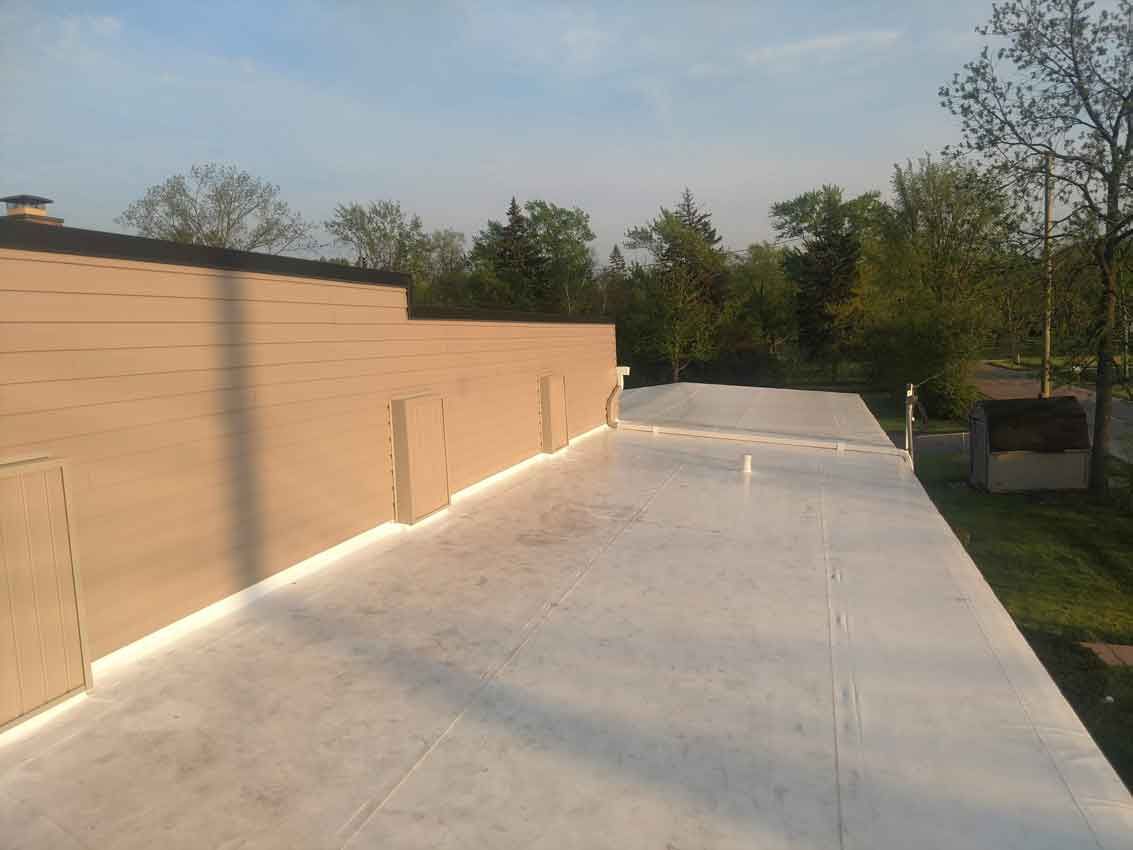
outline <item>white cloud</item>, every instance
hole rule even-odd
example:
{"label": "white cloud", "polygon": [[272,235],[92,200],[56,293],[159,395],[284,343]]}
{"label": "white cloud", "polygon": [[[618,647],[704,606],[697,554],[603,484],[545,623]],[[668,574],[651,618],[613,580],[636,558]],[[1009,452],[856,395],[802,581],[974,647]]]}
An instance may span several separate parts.
{"label": "white cloud", "polygon": [[895,30],[871,30],[863,31],[834,33],[807,39],[765,46],[752,50],[747,57],[750,63],[756,65],[773,65],[797,59],[845,52],[887,47],[897,42],[901,34]]}
{"label": "white cloud", "polygon": [[588,26],[574,26],[567,29],[562,36],[562,42],[565,48],[565,59],[568,65],[577,68],[585,68],[594,65],[600,58],[604,48],[611,40],[609,34],[596,28]]}
{"label": "white cloud", "polygon": [[111,16],[100,16],[87,19],[91,28],[97,35],[104,37],[109,37],[118,35],[122,29],[122,24],[119,18]]}
{"label": "white cloud", "polygon": [[483,51],[495,57],[508,56],[521,65],[538,69],[542,72],[553,71],[568,77],[575,77],[604,72],[621,61],[620,54],[607,49],[615,42],[615,33],[591,11],[553,4],[550,8],[503,9],[487,7],[469,13],[461,35],[473,50]]}
{"label": "white cloud", "polygon": [[40,25],[37,29],[56,29],[55,47],[62,51],[91,48],[117,38],[121,33],[123,28],[120,19],[110,16],[69,15],[54,22],[50,21]]}
{"label": "white cloud", "polygon": [[730,73],[728,68],[721,64],[716,62],[697,62],[689,67],[687,73],[688,77],[695,80],[705,80],[714,79],[726,76]]}
{"label": "white cloud", "polygon": [[[768,235],[767,205],[824,182],[844,182],[851,193],[885,185],[892,164],[947,133],[948,122],[931,97],[894,107],[884,120],[849,121],[833,162],[820,134],[812,133],[809,97],[858,114],[856,88],[765,97],[754,80],[764,66],[747,64],[754,29],[729,19],[699,32],[688,20],[643,21],[555,6],[547,15],[481,16],[426,41],[408,41],[407,49],[384,65],[373,57],[371,31],[383,22],[328,19],[319,45],[357,37],[357,57],[335,76],[308,73],[301,64],[280,66],[250,46],[235,54],[208,44],[182,43],[173,32],[159,38],[126,18],[122,27],[81,16],[63,19],[45,14],[34,0],[14,12],[11,0],[0,0],[0,31],[20,33],[20,62],[11,62],[9,85],[0,87],[0,112],[20,118],[0,125],[1,176],[17,191],[35,191],[58,199],[58,213],[77,226],[115,229],[113,217],[150,184],[206,159],[233,162],[282,186],[287,200],[316,222],[328,217],[338,201],[391,197],[423,216],[427,227],[454,227],[471,237],[489,216],[499,218],[510,195],[581,206],[592,214],[602,257],[625,229],[673,203],[686,183],[716,212],[716,224],[732,247]],[[764,31],[766,60],[787,64],[846,57],[857,49],[881,50],[899,38],[899,33],[863,28],[799,42]],[[428,97],[417,97],[417,105],[395,97],[404,54],[421,45],[438,47],[429,60],[446,71],[429,78],[429,62],[420,62],[420,93],[452,86],[478,100],[476,109],[433,108]],[[463,68],[480,72],[461,90]],[[359,78],[381,80],[383,86],[352,85]],[[0,61],[14,48],[0,38]],[[748,96],[762,104],[758,111],[744,108]],[[565,105],[553,115],[543,102]]]}
{"label": "white cloud", "polygon": [[659,77],[649,76],[641,76],[627,81],[624,85],[625,90],[633,93],[639,97],[650,109],[655,118],[668,133],[672,131],[674,117],[674,108],[673,99],[669,89],[664,80]]}

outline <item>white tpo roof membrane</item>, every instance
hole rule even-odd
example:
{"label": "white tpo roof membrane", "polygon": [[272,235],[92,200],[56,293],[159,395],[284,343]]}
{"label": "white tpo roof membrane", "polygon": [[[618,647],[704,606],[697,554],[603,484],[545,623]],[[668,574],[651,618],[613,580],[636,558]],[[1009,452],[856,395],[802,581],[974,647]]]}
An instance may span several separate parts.
{"label": "white tpo roof membrane", "polygon": [[650,410],[676,428],[742,432],[829,438],[834,448],[603,429],[514,474],[461,495],[449,510],[411,529],[391,531],[325,568],[138,659],[101,664],[92,696],[30,733],[0,741],[0,846],[45,848],[571,848],[575,850],[837,850],[1133,848],[1133,802],[901,458],[888,452],[879,428],[855,397],[711,387],[627,391],[622,415],[649,428]]}

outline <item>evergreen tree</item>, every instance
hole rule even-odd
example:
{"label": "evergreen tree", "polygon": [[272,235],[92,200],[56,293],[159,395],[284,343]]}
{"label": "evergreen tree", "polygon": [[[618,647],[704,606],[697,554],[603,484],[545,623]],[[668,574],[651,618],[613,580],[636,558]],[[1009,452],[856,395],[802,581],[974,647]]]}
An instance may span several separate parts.
{"label": "evergreen tree", "polygon": [[503,238],[496,268],[498,276],[510,284],[518,305],[525,309],[542,309],[547,299],[545,273],[545,264],[533,237],[530,219],[513,195],[507,210],[507,222],[503,228]]}
{"label": "evergreen tree", "polygon": [[618,246],[615,243],[608,257],[607,268],[612,274],[619,278],[624,278],[626,274],[627,268],[626,262]]}
{"label": "evergreen tree", "polygon": [[502,274],[513,274],[522,278],[526,263],[527,221],[514,195],[506,211],[506,222],[501,231],[501,238],[497,248],[497,271]]}
{"label": "evergreen tree", "polygon": [[475,239],[470,259],[474,271],[485,281],[491,280],[492,286],[483,291],[495,293],[492,297],[504,306],[519,310],[574,313],[584,309],[591,299],[593,284],[593,260],[588,245],[595,237],[590,227],[588,213],[578,208],[566,208],[541,200],[534,200],[522,205],[513,197],[507,209],[505,224],[491,220]]}
{"label": "evergreen tree", "polygon": [[616,313],[621,305],[621,296],[627,280],[627,264],[619,247],[615,244],[609,254],[606,267],[598,276],[596,280],[599,298],[597,306],[598,312],[602,315],[608,314],[612,309]]}
{"label": "evergreen tree", "polygon": [[721,239],[711,224],[711,214],[698,206],[690,190],[686,188],[674,211],[662,207],[658,217],[637,227],[627,229],[625,245],[632,250],[645,250],[652,254],[655,262],[665,270],[684,269],[686,279],[696,281],[703,289],[702,296],[718,311],[722,310],[727,296],[726,276],[724,272],[724,253],[717,247]]}
{"label": "evergreen tree", "polygon": [[506,224],[491,219],[475,239],[470,259],[479,279],[484,281],[482,297],[490,300],[483,302],[522,310],[536,309],[538,299],[534,291],[538,273],[538,261],[530,236],[528,220],[514,195],[506,211]]}
{"label": "evergreen tree", "polygon": [[806,357],[830,363],[832,380],[837,380],[839,362],[845,353],[851,336],[845,322],[845,312],[853,297],[862,250],[863,229],[878,199],[875,192],[846,202],[840,186],[826,186],[772,206],[772,218],[780,238],[803,240],[801,246],[787,249],[784,256],[784,271],[797,288],[796,302],[799,343]]}
{"label": "evergreen tree", "polygon": [[677,217],[683,224],[699,233],[707,245],[714,248],[721,242],[721,238],[711,223],[711,213],[700,208],[689,188],[686,186],[674,211]]}

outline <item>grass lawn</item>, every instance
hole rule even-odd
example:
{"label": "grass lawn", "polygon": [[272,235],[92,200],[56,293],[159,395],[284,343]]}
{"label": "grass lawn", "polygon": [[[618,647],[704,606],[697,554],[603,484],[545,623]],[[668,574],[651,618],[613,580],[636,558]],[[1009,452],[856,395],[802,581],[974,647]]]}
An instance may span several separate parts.
{"label": "grass lawn", "polygon": [[[1034,355],[1022,355],[1017,362],[1014,358],[1002,358],[987,360],[989,364],[1012,371],[1035,372],[1041,368],[1042,357]],[[1053,367],[1057,370],[1066,366],[1068,361],[1065,357],[1056,356],[1052,358]]]}
{"label": "grass lawn", "polygon": [[1127,785],[1133,788],[1133,668],[1108,667],[1078,643],[1085,640],[1133,644],[1133,512],[1114,506],[1094,506],[1083,494],[989,495],[966,486],[966,461],[956,456],[923,456],[918,462],[918,474],[928,492],[1056,682]]}
{"label": "grass lawn", "polygon": [[[904,431],[905,424],[904,399],[898,395],[886,392],[871,391],[860,393],[863,399],[884,430],[889,431]],[[916,433],[950,433],[969,430],[967,420],[945,419],[929,419],[928,421],[918,420],[916,424]]]}
{"label": "grass lawn", "polygon": [[[848,392],[859,393],[884,430],[891,432],[903,432],[905,425],[904,400],[903,394],[886,391],[870,382],[868,368],[864,363],[846,362],[841,365],[837,381],[832,381],[829,366],[821,364],[795,364],[783,385],[788,388],[815,391]],[[944,419],[930,419],[926,421],[920,420],[916,423],[916,432],[932,434],[965,431],[969,428],[966,420]]]}
{"label": "grass lawn", "polygon": [[870,387],[867,364],[850,361],[839,364],[836,380],[828,364],[804,362],[791,363],[784,378],[784,385],[791,388],[806,389],[855,391]]}

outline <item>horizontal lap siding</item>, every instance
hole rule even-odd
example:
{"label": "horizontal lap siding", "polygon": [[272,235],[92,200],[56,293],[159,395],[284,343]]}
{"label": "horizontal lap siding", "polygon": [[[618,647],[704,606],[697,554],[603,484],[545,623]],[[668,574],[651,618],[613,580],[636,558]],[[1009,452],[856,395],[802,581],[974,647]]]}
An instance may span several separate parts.
{"label": "horizontal lap siding", "polygon": [[404,292],[397,288],[0,249],[0,462],[42,455],[70,459],[93,656],[97,657],[349,537],[394,517],[387,408],[391,398],[427,392],[444,396],[450,487],[459,490],[540,451],[538,376],[550,372],[566,375],[568,420],[572,437],[603,423],[606,398],[616,382],[613,328],[599,325],[407,320]]}
{"label": "horizontal lap siding", "polygon": [[[20,352],[113,350],[123,348],[163,348],[173,346],[210,346],[216,344],[214,327],[199,323],[169,323],[149,324],[117,320],[105,322],[78,321],[72,322],[13,323],[0,313],[0,353]],[[371,342],[420,341],[419,322],[370,325],[360,324],[342,325],[331,322],[306,322],[279,324],[249,324],[244,328],[243,341],[246,345],[330,342]],[[476,342],[491,347],[516,343],[537,344],[556,337],[578,338],[570,332],[586,330],[586,326],[496,324],[492,326],[499,331],[486,336],[482,325],[473,322],[471,327],[452,327],[442,341],[445,346]],[[430,346],[439,344],[435,337],[429,340]]]}
{"label": "horizontal lap siding", "polygon": [[[278,367],[332,361],[357,363],[360,369],[372,358],[401,358],[408,362],[418,358],[436,358],[454,354],[505,359],[530,350],[535,344],[544,349],[571,349],[576,343],[576,336],[547,334],[541,338],[537,335],[512,339],[400,339],[393,337],[372,340],[285,342],[243,342],[242,360],[246,367]],[[118,378],[214,368],[217,353],[213,345],[178,346],[166,340],[159,346],[127,348],[0,352],[0,384],[15,384],[28,382]],[[112,338],[92,339],[87,344],[96,345],[122,341],[119,333]],[[68,326],[57,326],[52,333],[65,335],[72,331]],[[10,338],[0,325],[0,338]]]}

